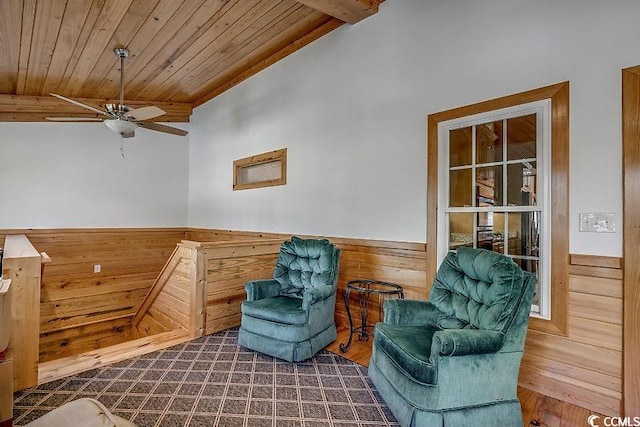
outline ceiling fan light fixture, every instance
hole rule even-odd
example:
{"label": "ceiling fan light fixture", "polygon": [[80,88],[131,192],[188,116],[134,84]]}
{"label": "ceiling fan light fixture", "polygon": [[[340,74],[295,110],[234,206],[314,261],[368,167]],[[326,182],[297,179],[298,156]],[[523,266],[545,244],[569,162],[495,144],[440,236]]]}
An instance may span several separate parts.
{"label": "ceiling fan light fixture", "polygon": [[108,128],[122,136],[129,133],[134,131],[138,126],[136,123],[125,120],[119,119],[105,119],[103,122]]}

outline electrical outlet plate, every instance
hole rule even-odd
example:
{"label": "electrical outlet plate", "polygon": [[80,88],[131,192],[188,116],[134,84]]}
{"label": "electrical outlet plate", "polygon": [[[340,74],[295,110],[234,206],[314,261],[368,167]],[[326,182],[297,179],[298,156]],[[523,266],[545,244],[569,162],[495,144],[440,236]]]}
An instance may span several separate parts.
{"label": "electrical outlet plate", "polygon": [[611,233],[615,233],[615,213],[579,213],[579,231],[582,232]]}
{"label": "electrical outlet plate", "polygon": [[101,269],[101,265],[99,264],[95,264],[94,267],[94,273],[100,273]]}

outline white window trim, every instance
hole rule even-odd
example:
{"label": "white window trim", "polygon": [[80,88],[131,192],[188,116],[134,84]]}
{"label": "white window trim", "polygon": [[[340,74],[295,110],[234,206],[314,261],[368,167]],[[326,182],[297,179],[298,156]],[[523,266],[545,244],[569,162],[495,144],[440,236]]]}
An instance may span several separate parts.
{"label": "white window trim", "polygon": [[[474,125],[532,114],[536,114],[537,151],[543,167],[537,166],[538,170],[542,170],[542,173],[537,173],[537,195],[538,206],[542,211],[542,229],[540,247],[539,275],[541,282],[541,302],[540,307],[532,307],[532,316],[548,320],[551,318],[551,236],[552,232],[551,227],[552,206],[551,201],[551,98],[538,101],[486,112],[438,123],[438,204],[437,227],[438,231],[437,260],[439,266],[449,250],[449,233],[446,213],[456,211],[493,211],[493,208],[448,208],[449,192],[449,131]],[[523,208],[515,207],[503,207],[500,211],[515,212]]]}

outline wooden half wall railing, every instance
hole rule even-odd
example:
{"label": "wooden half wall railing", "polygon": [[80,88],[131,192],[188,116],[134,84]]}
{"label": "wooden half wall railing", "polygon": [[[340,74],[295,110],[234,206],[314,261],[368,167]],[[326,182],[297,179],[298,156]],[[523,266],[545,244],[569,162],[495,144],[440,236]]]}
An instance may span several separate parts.
{"label": "wooden half wall railing", "polygon": [[148,335],[173,330],[184,330],[191,339],[225,329],[240,325],[240,304],[245,298],[244,285],[248,280],[271,277],[282,239],[263,239],[259,240],[208,242],[199,242],[184,240],[178,244],[134,316],[131,323],[141,334]]}
{"label": "wooden half wall railing", "polygon": [[132,324],[141,334],[150,335],[171,330],[184,330],[191,339],[202,335],[202,303],[203,291],[202,274],[199,269],[197,245],[187,241],[182,241],[176,247],[147,294],[132,320]]}
{"label": "wooden half wall railing", "polygon": [[43,260],[42,256],[33,246],[25,235],[9,235],[5,237],[2,269],[3,277],[11,280],[11,329],[9,345],[9,353],[15,356],[13,385],[14,391],[37,385],[38,379],[40,305],[40,289]]}

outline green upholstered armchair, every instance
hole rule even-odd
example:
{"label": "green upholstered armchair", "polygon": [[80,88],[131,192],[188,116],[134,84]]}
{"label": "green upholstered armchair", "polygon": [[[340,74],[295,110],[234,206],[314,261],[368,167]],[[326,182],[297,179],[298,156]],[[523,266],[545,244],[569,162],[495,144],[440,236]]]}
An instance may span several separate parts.
{"label": "green upholstered armchair", "polygon": [[337,338],[334,316],[336,291],[340,250],[325,239],[303,239],[293,236],[290,241],[284,242],[281,246],[272,279],[251,281],[246,284],[247,299],[242,305],[242,316],[238,339],[238,345],[291,362],[306,360]]}
{"label": "green upholstered armchair", "polygon": [[389,300],[384,302],[384,321],[375,326],[373,350],[368,371],[372,381],[398,421],[403,426],[522,426],[522,412],[517,396],[517,384],[520,363],[523,351],[535,281],[535,276],[523,270],[508,257],[490,251],[462,247],[455,253],[449,253],[440,267],[430,293],[429,301],[401,300]]}

